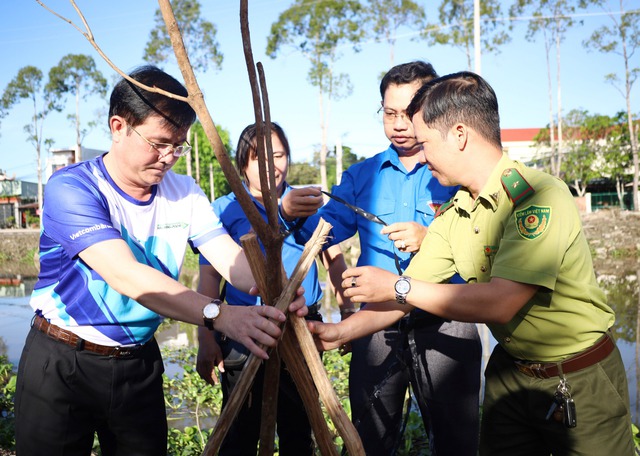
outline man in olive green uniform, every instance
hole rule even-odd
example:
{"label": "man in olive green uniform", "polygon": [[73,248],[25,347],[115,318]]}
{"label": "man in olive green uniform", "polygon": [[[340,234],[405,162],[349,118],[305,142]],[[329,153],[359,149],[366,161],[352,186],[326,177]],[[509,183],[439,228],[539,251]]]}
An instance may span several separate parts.
{"label": "man in olive green uniform", "polygon": [[[574,200],[564,182],[510,160],[502,151],[497,100],[493,90],[480,76],[464,71],[431,81],[418,91],[407,111],[429,167],[441,184],[462,186],[452,200],[442,207],[404,277],[372,267],[351,268],[343,276],[347,295],[355,302],[378,302],[337,325],[311,325],[321,347],[329,349],[384,327],[416,307],[448,319],[487,323],[498,343],[485,370],[486,384],[481,433],[481,454],[494,456],[545,455],[634,455],[626,374],[619,352],[609,330],[616,318],[597,285],[590,253]],[[459,273],[468,284],[446,284],[455,273]]]}

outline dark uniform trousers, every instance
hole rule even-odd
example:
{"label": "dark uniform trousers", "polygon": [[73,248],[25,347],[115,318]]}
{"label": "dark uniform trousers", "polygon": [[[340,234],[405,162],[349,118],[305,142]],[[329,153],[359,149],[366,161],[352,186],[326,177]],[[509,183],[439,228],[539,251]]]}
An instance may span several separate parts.
{"label": "dark uniform trousers", "polygon": [[352,341],[352,357],[350,369],[350,397],[353,423],[361,437],[367,456],[391,456],[398,450],[405,396],[410,383],[418,404],[429,439],[432,456],[477,456],[479,425],[479,402],[481,371],[481,346],[476,324],[447,321],[423,312],[418,312],[419,319],[413,312],[411,319],[405,317],[398,323],[373,335]]}

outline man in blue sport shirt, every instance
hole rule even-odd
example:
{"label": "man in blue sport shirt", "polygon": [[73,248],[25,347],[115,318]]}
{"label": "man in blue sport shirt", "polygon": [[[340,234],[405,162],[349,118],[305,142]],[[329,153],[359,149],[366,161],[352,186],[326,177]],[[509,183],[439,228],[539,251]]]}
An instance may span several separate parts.
{"label": "man in blue sport shirt", "polygon": [[[478,447],[481,347],[476,325],[446,320],[418,310],[383,331],[352,341],[352,357],[350,369],[350,397],[353,421],[360,435],[367,455],[393,455],[400,444],[403,403],[410,384],[419,405],[433,455],[476,456]],[[416,141],[411,122],[405,111],[413,96],[423,84],[438,77],[429,63],[417,61],[395,66],[383,77],[380,86],[382,101],[381,111],[385,133],[391,143],[387,150],[349,168],[343,175],[341,183],[332,190],[335,195],[350,203],[378,216],[389,225],[383,227],[358,215],[341,203],[331,200],[322,207],[322,195],[317,188],[295,189],[283,197],[280,215],[294,226],[302,217],[309,217],[299,230],[301,235],[309,238],[320,216],[333,226],[331,243],[339,243],[359,233],[361,249],[358,266],[373,265],[401,274],[408,264],[412,253],[417,252],[437,209],[458,190],[441,186],[426,166],[420,164],[421,148]],[[400,303],[410,288],[410,280],[400,278],[397,298]]]}
{"label": "man in blue sport shirt", "polygon": [[[271,306],[241,307],[217,303],[177,282],[187,245],[197,248],[227,280],[247,292],[255,285],[246,257],[215,215],[206,196],[191,177],[175,174],[171,170],[180,156],[188,153],[187,132],[197,115],[187,103],[139,87],[122,78],[111,92],[109,121],[112,143],[109,151],[93,160],[81,162],[57,171],[48,181],[45,192],[40,249],[40,273],[30,301],[35,316],[19,364],[16,389],[16,445],[18,455],[89,455],[97,433],[102,455],[134,455],[159,456],[167,453],[167,424],[162,383],[163,362],[154,334],[165,316],[220,331],[243,343],[257,356],[267,359],[267,352],[257,344],[275,345],[282,332],[269,318],[283,322],[286,315]],[[131,72],[130,78],[147,87],[156,87],[186,98],[187,90],[179,81],[154,66],[144,66]],[[308,313],[301,297],[288,307],[302,317]]]}

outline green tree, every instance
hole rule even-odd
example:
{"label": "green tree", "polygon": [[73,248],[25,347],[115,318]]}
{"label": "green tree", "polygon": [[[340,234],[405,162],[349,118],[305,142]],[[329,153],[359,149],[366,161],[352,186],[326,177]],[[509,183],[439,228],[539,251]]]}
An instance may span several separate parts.
{"label": "green tree", "polygon": [[628,171],[631,167],[633,161],[631,141],[629,134],[627,112],[619,112],[611,119],[612,123],[610,131],[607,137],[607,146],[604,150],[604,160],[601,168],[603,175],[615,182],[616,190],[621,207],[624,207],[623,200],[625,192],[625,184],[630,181]]}
{"label": "green tree", "polygon": [[[75,97],[75,114],[68,117],[74,121],[76,136],[76,151],[75,162],[82,161],[81,150],[82,140],[87,131],[81,129],[80,110],[80,101],[85,100],[90,96],[96,94],[104,98],[107,92],[107,80],[97,68],[94,60],[91,56],[80,54],[68,54],[61,59],[58,65],[49,70],[49,81],[45,89],[53,94],[59,102],[65,95],[70,94]],[[96,125],[94,121],[90,126]]]}
{"label": "green tree", "polygon": [[[207,196],[211,197],[211,192],[210,171],[213,175],[214,191],[213,196],[217,198],[231,192],[230,186],[213,151],[213,149],[205,134],[201,124],[197,121],[191,129],[192,135],[192,146],[195,148],[187,155],[180,158],[173,168],[174,171],[180,174],[192,175],[203,190]],[[218,132],[226,149],[230,154],[233,149],[231,145],[229,132],[220,126],[216,126]],[[198,154],[194,153],[197,141]]]}
{"label": "green tree", "polygon": [[[292,162],[289,167],[287,178],[287,182],[292,185],[319,185],[320,175],[319,171],[320,167],[320,152],[316,150],[312,163],[300,162],[296,163]],[[336,147],[328,154],[326,161],[327,174],[328,180],[327,185],[330,190],[336,183]],[[365,159],[364,157],[358,157],[349,146],[343,146],[342,165],[342,169],[348,169],[348,167]]]}
{"label": "green tree", "polygon": [[41,213],[43,188],[41,154],[43,144],[50,147],[52,140],[43,138],[43,127],[45,119],[51,111],[59,111],[60,107],[55,104],[51,94],[43,83],[43,74],[41,70],[33,66],[25,66],[19,70],[17,74],[9,83],[5,89],[0,100],[0,109],[4,116],[14,106],[22,100],[27,100],[32,104],[33,112],[30,121],[24,128],[30,143],[35,147],[37,155],[38,201],[39,213]]}
{"label": "green tree", "polygon": [[327,188],[326,158],[328,153],[327,134],[330,116],[330,101],[351,94],[351,84],[347,73],[335,74],[334,65],[340,56],[339,49],[340,45],[350,43],[357,52],[357,46],[364,36],[364,31],[361,25],[363,12],[363,8],[359,1],[353,0],[295,0],[294,4],[284,11],[272,25],[268,39],[266,53],[272,58],[276,58],[282,47],[289,46],[299,51],[311,64],[308,73],[308,80],[318,91],[321,134],[320,171],[322,188]]}
{"label": "green tree", "polygon": [[319,167],[309,163],[303,162],[292,162],[289,166],[287,174],[287,182],[291,185],[295,186],[319,184],[320,178]]}
{"label": "green tree", "polygon": [[[633,55],[640,47],[640,10],[626,10],[624,0],[618,0],[619,5],[615,14],[609,9],[608,14],[611,21],[610,26],[604,25],[593,32],[589,38],[582,43],[585,47],[604,53],[612,53],[621,57],[624,67],[624,78],[622,82],[616,73],[609,73],[604,78],[616,87],[625,99],[626,107],[627,125],[629,134],[633,165],[633,206],[635,211],[639,211],[638,191],[640,170],[638,156],[638,130],[634,131],[634,118],[631,103],[631,94],[632,88],[640,72],[640,66],[633,66],[632,61],[637,65],[638,61],[633,59]],[[604,7],[608,7],[608,3],[601,0],[591,0]]]}
{"label": "green tree", "polygon": [[[474,0],[442,0],[438,10],[438,21],[428,23],[422,35],[431,44],[450,45],[462,49],[465,53],[469,70],[473,70],[472,59],[474,44]],[[497,19],[501,16],[501,2],[497,0],[483,0],[480,4],[480,17],[482,25],[481,44],[482,48],[489,52],[498,52],[500,46],[508,42],[510,38],[507,32],[505,23]]]}
{"label": "green tree", "polygon": [[[190,62],[195,71],[206,72],[212,64],[215,69],[220,69],[223,61],[223,56],[219,49],[219,45],[216,39],[217,30],[214,24],[201,18],[201,6],[199,0],[172,0],[171,4],[174,14],[188,53]],[[154,64],[158,64],[168,61],[174,54],[170,39],[160,9],[155,12],[155,28],[151,30],[149,40],[146,45],[143,58],[144,60]]]}
{"label": "green tree", "polygon": [[588,184],[592,180],[602,176],[599,164],[603,164],[607,142],[607,138],[612,122],[608,116],[598,115],[590,115],[586,110],[572,110],[565,116],[567,144],[565,148],[565,158],[562,163],[562,172],[564,180],[575,190],[578,196],[584,196]]}
{"label": "green tree", "polygon": [[423,7],[412,0],[369,0],[365,8],[365,23],[369,25],[368,32],[370,36],[378,41],[384,41],[389,45],[390,53],[390,67],[394,66],[394,54],[397,31],[402,27],[407,27],[411,29],[421,30],[425,28],[426,14]]}

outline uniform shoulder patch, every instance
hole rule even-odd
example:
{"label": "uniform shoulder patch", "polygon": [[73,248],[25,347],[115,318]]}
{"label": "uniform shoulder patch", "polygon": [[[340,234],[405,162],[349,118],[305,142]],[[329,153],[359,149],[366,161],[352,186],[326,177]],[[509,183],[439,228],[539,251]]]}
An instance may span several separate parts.
{"label": "uniform shoulder patch", "polygon": [[514,168],[509,168],[504,171],[501,177],[501,183],[513,205],[518,206],[523,201],[536,192],[529,184],[518,170]]}
{"label": "uniform shoulder patch", "polygon": [[551,218],[551,207],[544,207],[532,205],[515,212],[515,221],[517,230],[521,237],[528,240],[532,240],[542,235],[549,226]]}
{"label": "uniform shoulder patch", "polygon": [[444,203],[440,205],[434,216],[434,219],[440,216],[441,215],[453,206],[453,198],[451,198],[451,199]]}

